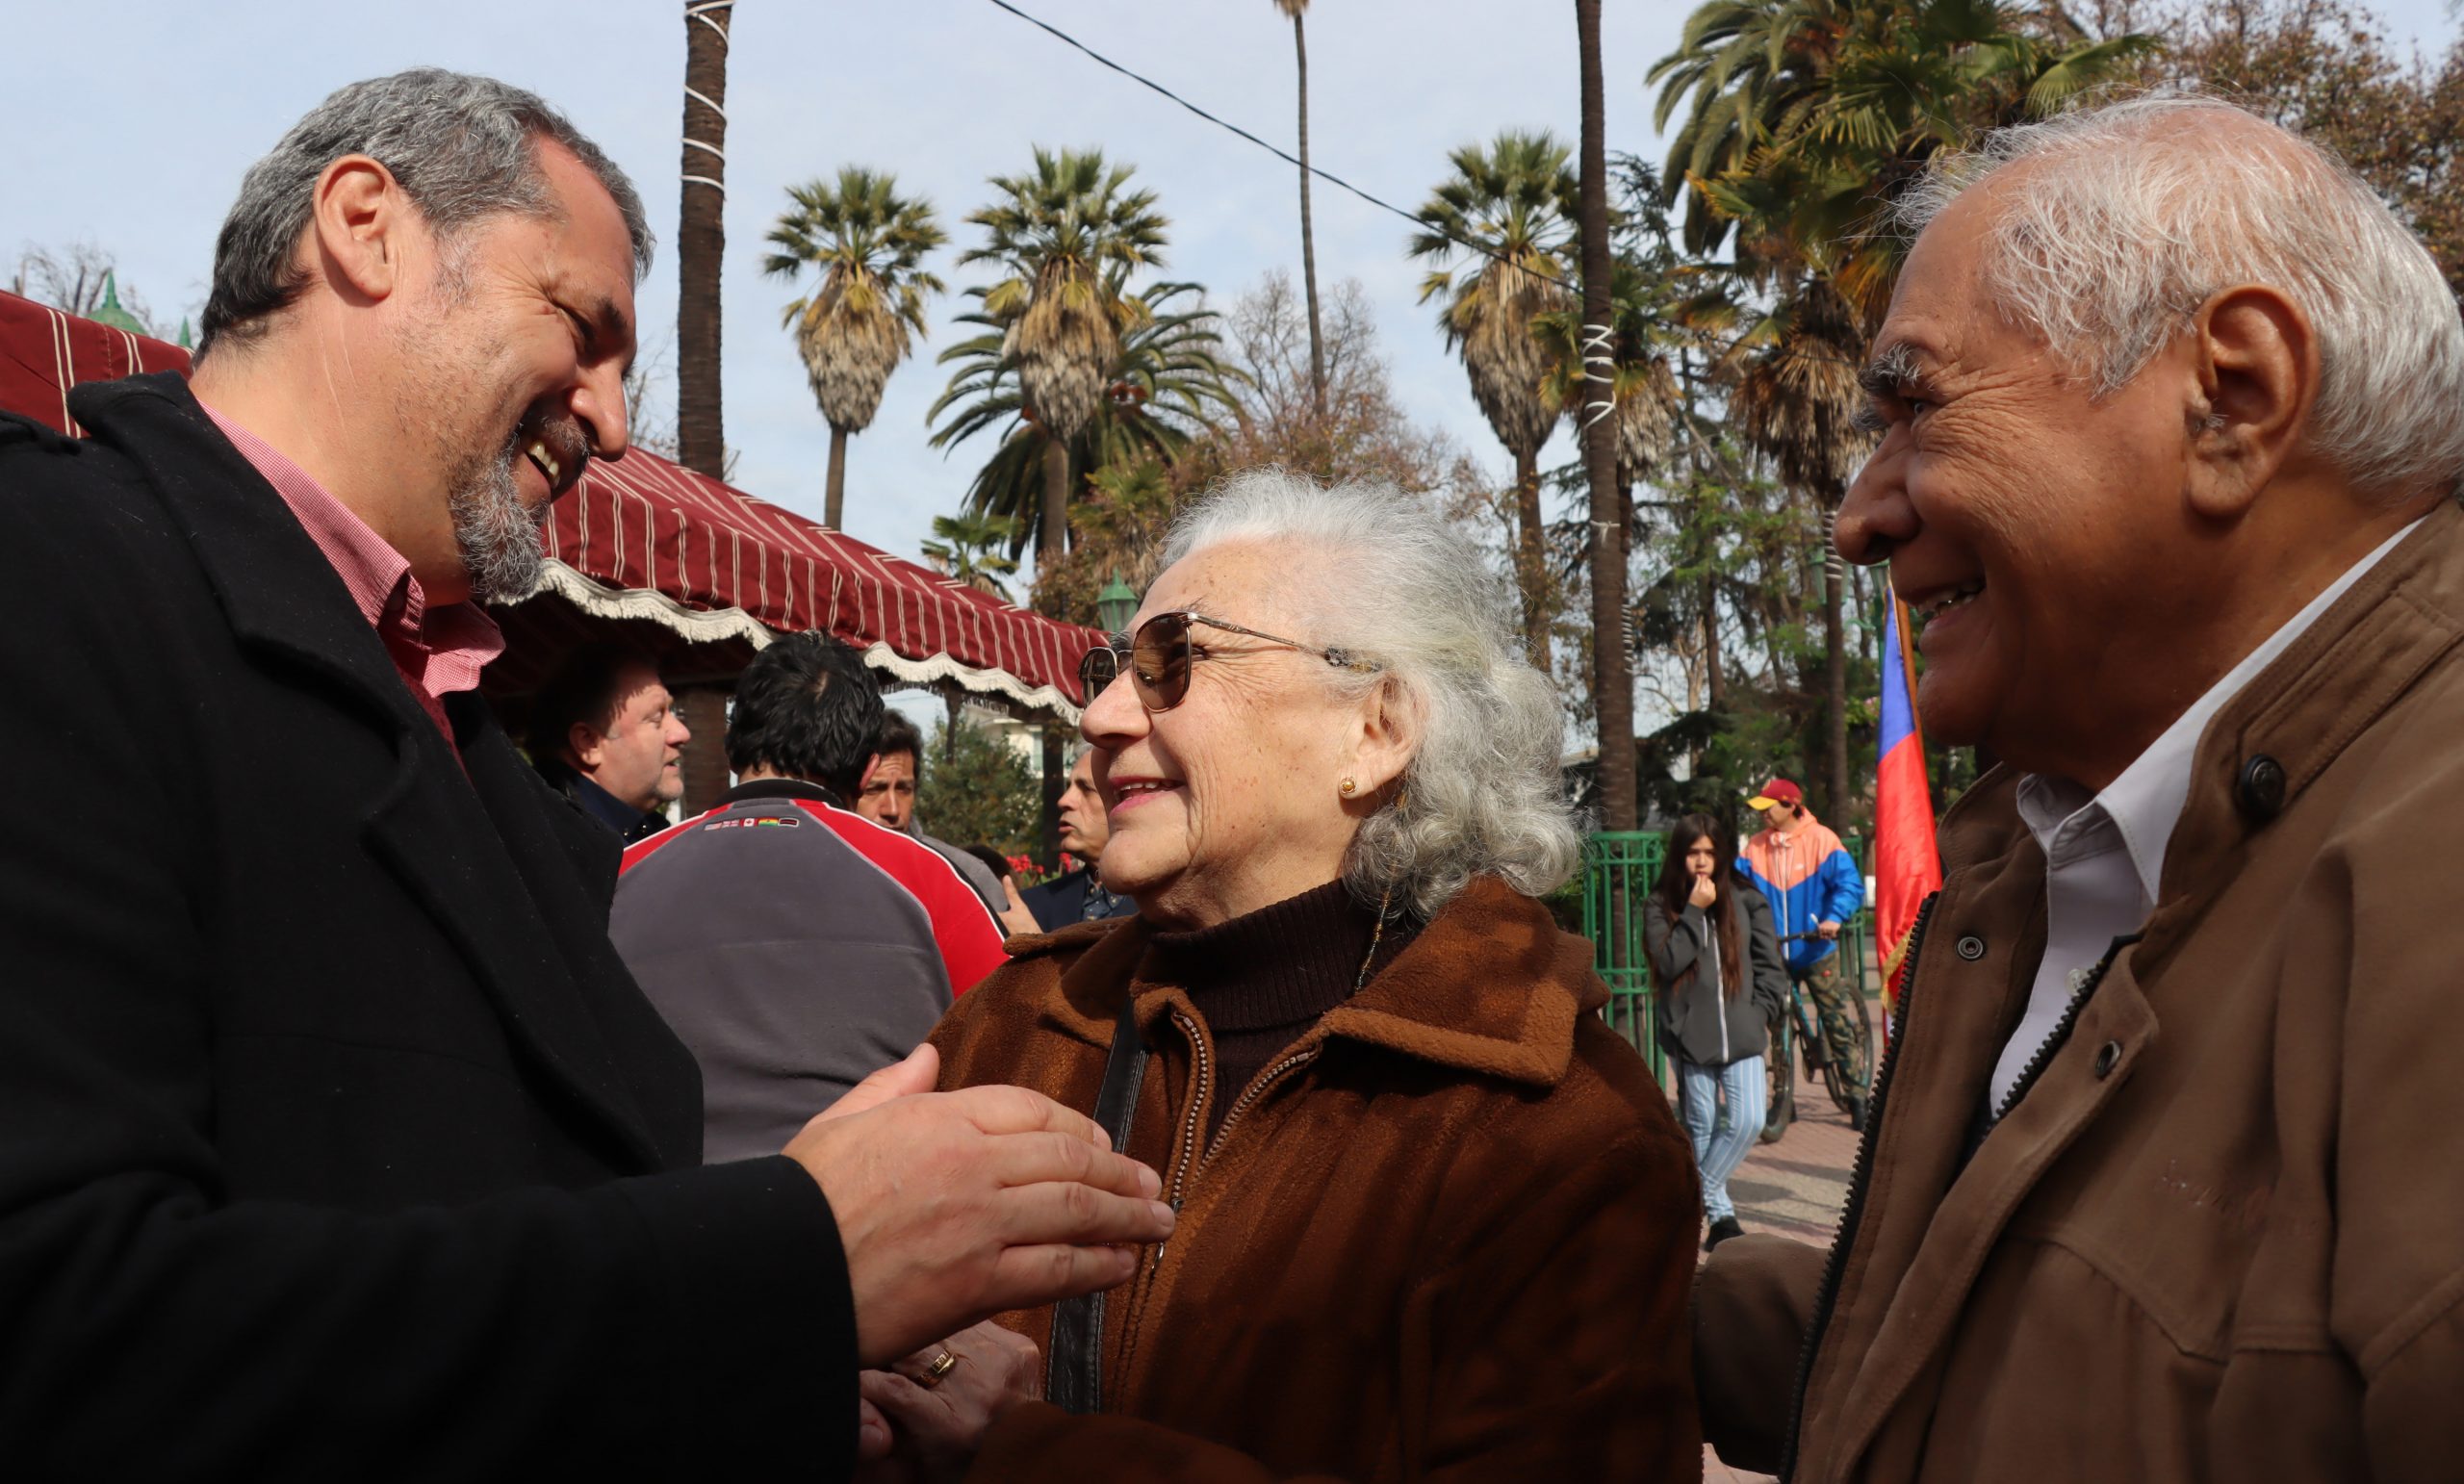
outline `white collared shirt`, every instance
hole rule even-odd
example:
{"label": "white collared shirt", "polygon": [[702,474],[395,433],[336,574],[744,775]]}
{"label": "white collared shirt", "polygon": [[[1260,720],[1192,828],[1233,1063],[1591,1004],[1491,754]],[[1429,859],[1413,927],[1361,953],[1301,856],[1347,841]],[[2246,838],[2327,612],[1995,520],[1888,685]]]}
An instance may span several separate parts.
{"label": "white collared shirt", "polygon": [[2048,775],[2027,775],[2017,787],[2017,811],[2047,857],[2047,939],[2023,1017],[2001,1054],[1990,1081],[1990,1100],[1997,1117],[2027,1065],[2050,1038],[2081,984],[2117,937],[2137,931],[2155,908],[2168,844],[2187,800],[2196,747],[2209,721],[2420,523],[2416,520],[2365,555],[2234,667],[2185,711],[2101,793],[2091,798],[2080,784]]}

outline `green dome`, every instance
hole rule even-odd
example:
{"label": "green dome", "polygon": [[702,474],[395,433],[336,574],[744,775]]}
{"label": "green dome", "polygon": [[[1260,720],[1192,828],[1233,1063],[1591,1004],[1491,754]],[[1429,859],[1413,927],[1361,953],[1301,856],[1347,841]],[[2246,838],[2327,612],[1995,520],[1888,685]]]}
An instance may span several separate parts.
{"label": "green dome", "polygon": [[103,302],[90,313],[89,318],[99,323],[135,334],[146,334],[144,326],[132,315],[121,306],[117,297],[115,271],[107,270],[103,290]]}

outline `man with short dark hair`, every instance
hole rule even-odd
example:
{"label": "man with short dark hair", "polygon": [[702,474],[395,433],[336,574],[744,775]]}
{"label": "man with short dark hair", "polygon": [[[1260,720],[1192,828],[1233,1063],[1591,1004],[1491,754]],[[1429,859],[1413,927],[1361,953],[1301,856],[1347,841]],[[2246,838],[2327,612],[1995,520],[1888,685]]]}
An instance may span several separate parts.
{"label": "man with short dark hair", "polygon": [[928,1344],[988,1314],[1123,1283],[1172,1223],[1152,1176],[1109,1152],[1091,1119],[1014,1087],[938,1094],[929,1051],[891,1068],[764,1158],[703,1166],[696,1067],[628,974],[604,933],[618,842],[544,788],[475,690],[501,637],[473,599],[520,599],[536,579],[547,505],[628,445],[623,383],[649,229],[624,174],[542,99],[494,81],[425,68],[340,89],[249,170],[218,242],[193,388],[170,372],[76,388],[67,402],[82,438],[0,414],[1,689],[24,722],[0,729],[0,776],[43,787],[45,806],[0,809],[0,1449],[13,1478],[847,1477],[858,1439],[859,1366],[925,1368]]}
{"label": "man with short dark hair", "polygon": [[692,737],[651,658],[629,646],[604,641],[586,645],[572,652],[536,695],[529,719],[526,743],[534,765],[551,785],[629,844],[650,836],[669,824],[663,810],[681,796],[680,753]]}
{"label": "man with short dark hair", "polygon": [[905,717],[886,708],[873,748],[875,755],[866,769],[854,806],[858,812],[888,829],[906,831],[914,822],[923,738],[915,726]]}
{"label": "man with short dark hair", "polygon": [[859,817],[844,806],[869,757],[883,704],[858,652],[819,632],[788,634],[760,651],[738,682],[725,747],[739,782],[715,806],[629,849],[610,919],[609,934],[646,994],[691,1049],[703,1072],[706,1161],[750,1158],[781,1147],[805,1122],[873,1072],[901,1061],[931,1030],[954,998],[1005,959],[1002,932],[946,860],[918,842]]}
{"label": "man with short dark hair", "polygon": [[1098,875],[1100,859],[1109,839],[1109,814],[1093,777],[1093,751],[1080,751],[1059,803],[1062,849],[1085,862],[1075,869],[1019,892],[1020,898],[1042,931],[1051,932],[1077,922],[1134,915],[1138,909],[1135,901],[1105,889]]}
{"label": "man with short dark hair", "polygon": [[948,860],[1008,933],[1034,932],[1034,920],[1016,906],[1003,881],[962,848],[927,833],[920,826],[915,806],[921,772],[922,737],[914,725],[896,712],[885,709],[881,729],[874,742],[874,755],[867,766],[854,806],[864,817],[921,841]]}

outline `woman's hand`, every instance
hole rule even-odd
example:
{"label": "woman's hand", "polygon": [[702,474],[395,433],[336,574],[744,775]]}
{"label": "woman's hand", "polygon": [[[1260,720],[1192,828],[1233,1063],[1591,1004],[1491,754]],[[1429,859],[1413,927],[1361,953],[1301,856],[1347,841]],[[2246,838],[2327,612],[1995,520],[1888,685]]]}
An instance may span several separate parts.
{"label": "woman's hand", "polygon": [[1712,876],[1706,875],[1697,877],[1688,898],[1690,905],[1700,909],[1708,910],[1717,901],[1717,887]]}
{"label": "woman's hand", "polygon": [[[862,1371],[859,1391],[866,1409],[886,1421],[891,1439],[889,1457],[869,1464],[858,1476],[864,1480],[957,1480],[965,1473],[989,1425],[1019,1401],[1036,1398],[1040,1372],[1040,1350],[1031,1341],[987,1321],[896,1362],[890,1371]],[[944,1350],[957,1359],[936,1386],[921,1384]],[[861,1439],[860,1454],[873,1455],[878,1446],[874,1438]]]}

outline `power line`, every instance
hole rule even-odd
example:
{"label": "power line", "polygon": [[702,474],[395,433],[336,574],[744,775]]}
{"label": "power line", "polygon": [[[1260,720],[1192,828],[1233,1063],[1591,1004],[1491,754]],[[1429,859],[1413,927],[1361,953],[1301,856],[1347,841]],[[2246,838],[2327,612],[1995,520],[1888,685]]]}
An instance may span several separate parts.
{"label": "power line", "polygon": [[[1459,247],[1507,267],[1513,267],[1569,292],[1577,292],[1578,286],[1527,264],[1516,262],[1477,243],[1458,237],[1313,165],[1307,165],[1281,148],[1187,100],[1165,86],[1093,50],[1083,42],[1006,0],[988,0],[993,5],[1040,29],[1106,67],[1157,93],[1197,116],[1352,194],[1361,199]],[[1828,362],[1861,368],[1862,363],[1823,352],[1799,349],[1784,352],[1792,359]],[[1708,332],[1687,328],[1684,332],[1707,345],[1713,338]]]}
{"label": "power line", "polygon": [[1169,89],[1108,58],[1065,33],[1005,0],[988,0],[993,5],[1040,29],[1105,66],[1152,90],[1197,116],[1352,194],[1361,199],[1455,245],[1572,292],[1575,286],[1554,275],[1512,260],[1481,244],[1455,236],[1413,214],[1313,165],[1307,165],[1283,149],[1183,98]]}

